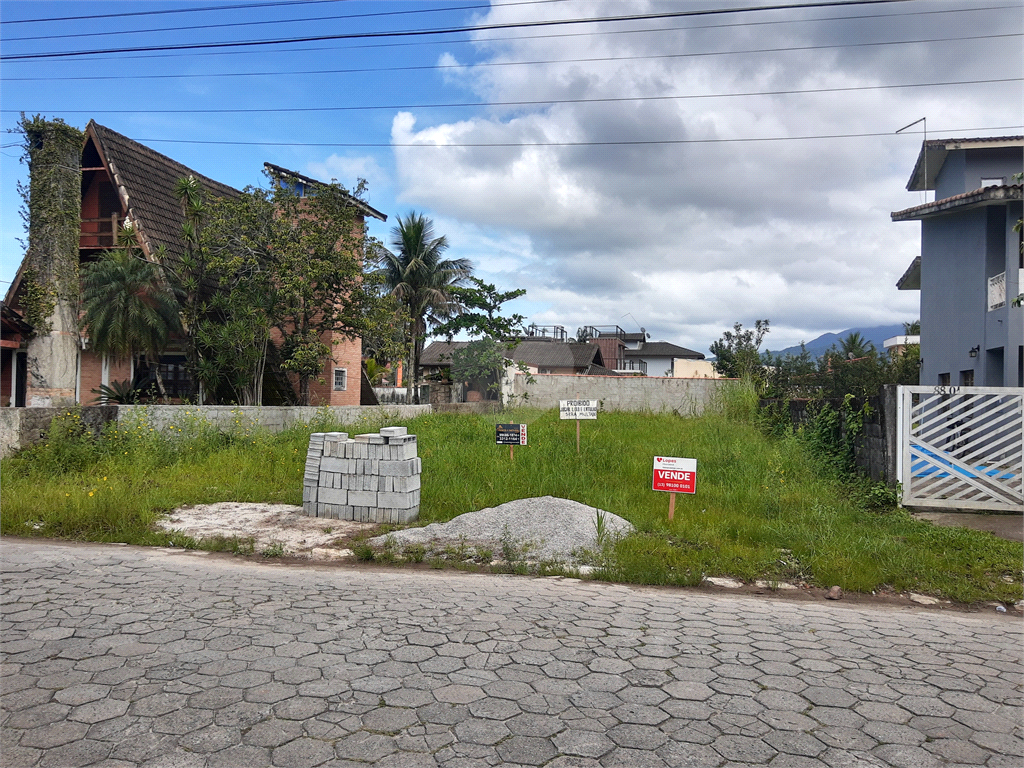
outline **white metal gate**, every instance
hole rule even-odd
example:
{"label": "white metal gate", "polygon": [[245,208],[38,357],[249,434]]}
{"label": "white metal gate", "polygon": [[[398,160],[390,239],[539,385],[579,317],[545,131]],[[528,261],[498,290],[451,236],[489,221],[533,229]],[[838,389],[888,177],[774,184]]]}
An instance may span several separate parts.
{"label": "white metal gate", "polygon": [[902,502],[905,506],[936,507],[1024,512],[1024,388],[1012,388],[939,386],[907,386],[899,388],[899,446],[897,471],[902,484]]}

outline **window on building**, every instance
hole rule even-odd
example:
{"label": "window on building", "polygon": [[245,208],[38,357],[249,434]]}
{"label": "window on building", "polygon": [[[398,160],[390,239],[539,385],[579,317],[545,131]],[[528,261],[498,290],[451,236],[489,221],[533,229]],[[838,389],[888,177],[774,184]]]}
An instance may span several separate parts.
{"label": "window on building", "polygon": [[960,372],[960,385],[969,387],[974,386],[975,377],[975,373],[973,369],[968,370],[964,370]]}
{"label": "window on building", "polygon": [[950,386],[950,373],[939,373],[938,376],[938,386]]}
{"label": "window on building", "polygon": [[981,180],[981,187],[983,188],[991,186],[1001,186],[1005,185],[1005,177],[983,177]]}
{"label": "window on building", "polygon": [[335,368],[333,373],[334,377],[333,387],[334,391],[347,391],[347,369],[341,368]]}

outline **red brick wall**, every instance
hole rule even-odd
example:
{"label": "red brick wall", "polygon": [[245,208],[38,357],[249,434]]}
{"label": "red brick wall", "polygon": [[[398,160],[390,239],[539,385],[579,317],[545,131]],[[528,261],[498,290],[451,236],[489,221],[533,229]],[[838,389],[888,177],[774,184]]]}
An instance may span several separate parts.
{"label": "red brick wall", "polygon": [[[102,356],[91,350],[86,350],[81,355],[80,402],[87,405],[98,404],[99,399],[91,390],[99,388],[102,382]],[[120,363],[110,362],[109,381],[129,380],[131,376],[131,369],[130,362],[126,360]]]}

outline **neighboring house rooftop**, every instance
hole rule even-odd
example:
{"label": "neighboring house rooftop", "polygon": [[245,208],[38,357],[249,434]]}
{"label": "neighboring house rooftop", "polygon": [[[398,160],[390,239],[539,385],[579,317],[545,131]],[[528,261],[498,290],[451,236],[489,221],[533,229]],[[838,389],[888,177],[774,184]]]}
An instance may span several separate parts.
{"label": "neighboring house rooftop", "polygon": [[[306,196],[306,188],[314,189],[318,186],[324,186],[328,184],[299,173],[265,161],[264,166],[273,176],[279,179],[292,181],[295,185],[295,191],[301,196]],[[348,196],[363,214],[383,221],[387,221],[387,216],[373,208],[363,201],[352,195]]]}
{"label": "neighboring house rooftop", "polygon": [[[935,139],[924,142],[906,189],[910,191],[934,190],[937,177],[950,151],[965,149],[994,148],[1024,146],[1024,136],[1005,136],[1001,137]],[[927,168],[927,179],[925,175],[925,168]]]}
{"label": "neighboring house rooftop", "polygon": [[898,290],[920,290],[921,286],[921,257],[917,256],[896,284]]}
{"label": "neighboring house rooftop", "polygon": [[638,358],[647,357],[667,357],[693,359],[705,359],[705,354],[663,341],[652,342],[648,341],[643,343],[639,349],[623,349],[623,355],[628,358],[634,357]]}
{"label": "neighboring house rooftop", "polygon": [[[586,343],[563,343],[547,341],[534,341],[526,340],[521,342],[507,355],[511,360],[540,368],[555,368],[580,370],[585,369],[600,369],[605,372],[596,375],[613,375],[605,366],[598,345]],[[420,363],[423,367],[449,367],[455,351],[465,348],[470,342],[448,342],[434,341],[422,352]]]}

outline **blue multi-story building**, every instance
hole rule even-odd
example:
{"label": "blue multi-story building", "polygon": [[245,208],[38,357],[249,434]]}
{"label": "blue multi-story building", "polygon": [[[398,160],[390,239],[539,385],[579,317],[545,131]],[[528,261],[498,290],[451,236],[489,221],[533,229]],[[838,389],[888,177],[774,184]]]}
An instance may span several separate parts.
{"label": "blue multi-story building", "polygon": [[986,138],[929,140],[924,143],[907,187],[909,191],[935,190],[935,200],[890,214],[893,221],[921,221],[921,252],[896,285],[901,290],[920,290],[922,385],[1001,386],[1024,386],[1024,307],[1014,304],[1024,289],[1024,257],[1020,232],[1013,229],[1022,216],[1022,188],[1020,175],[1024,170],[1024,136]]}

